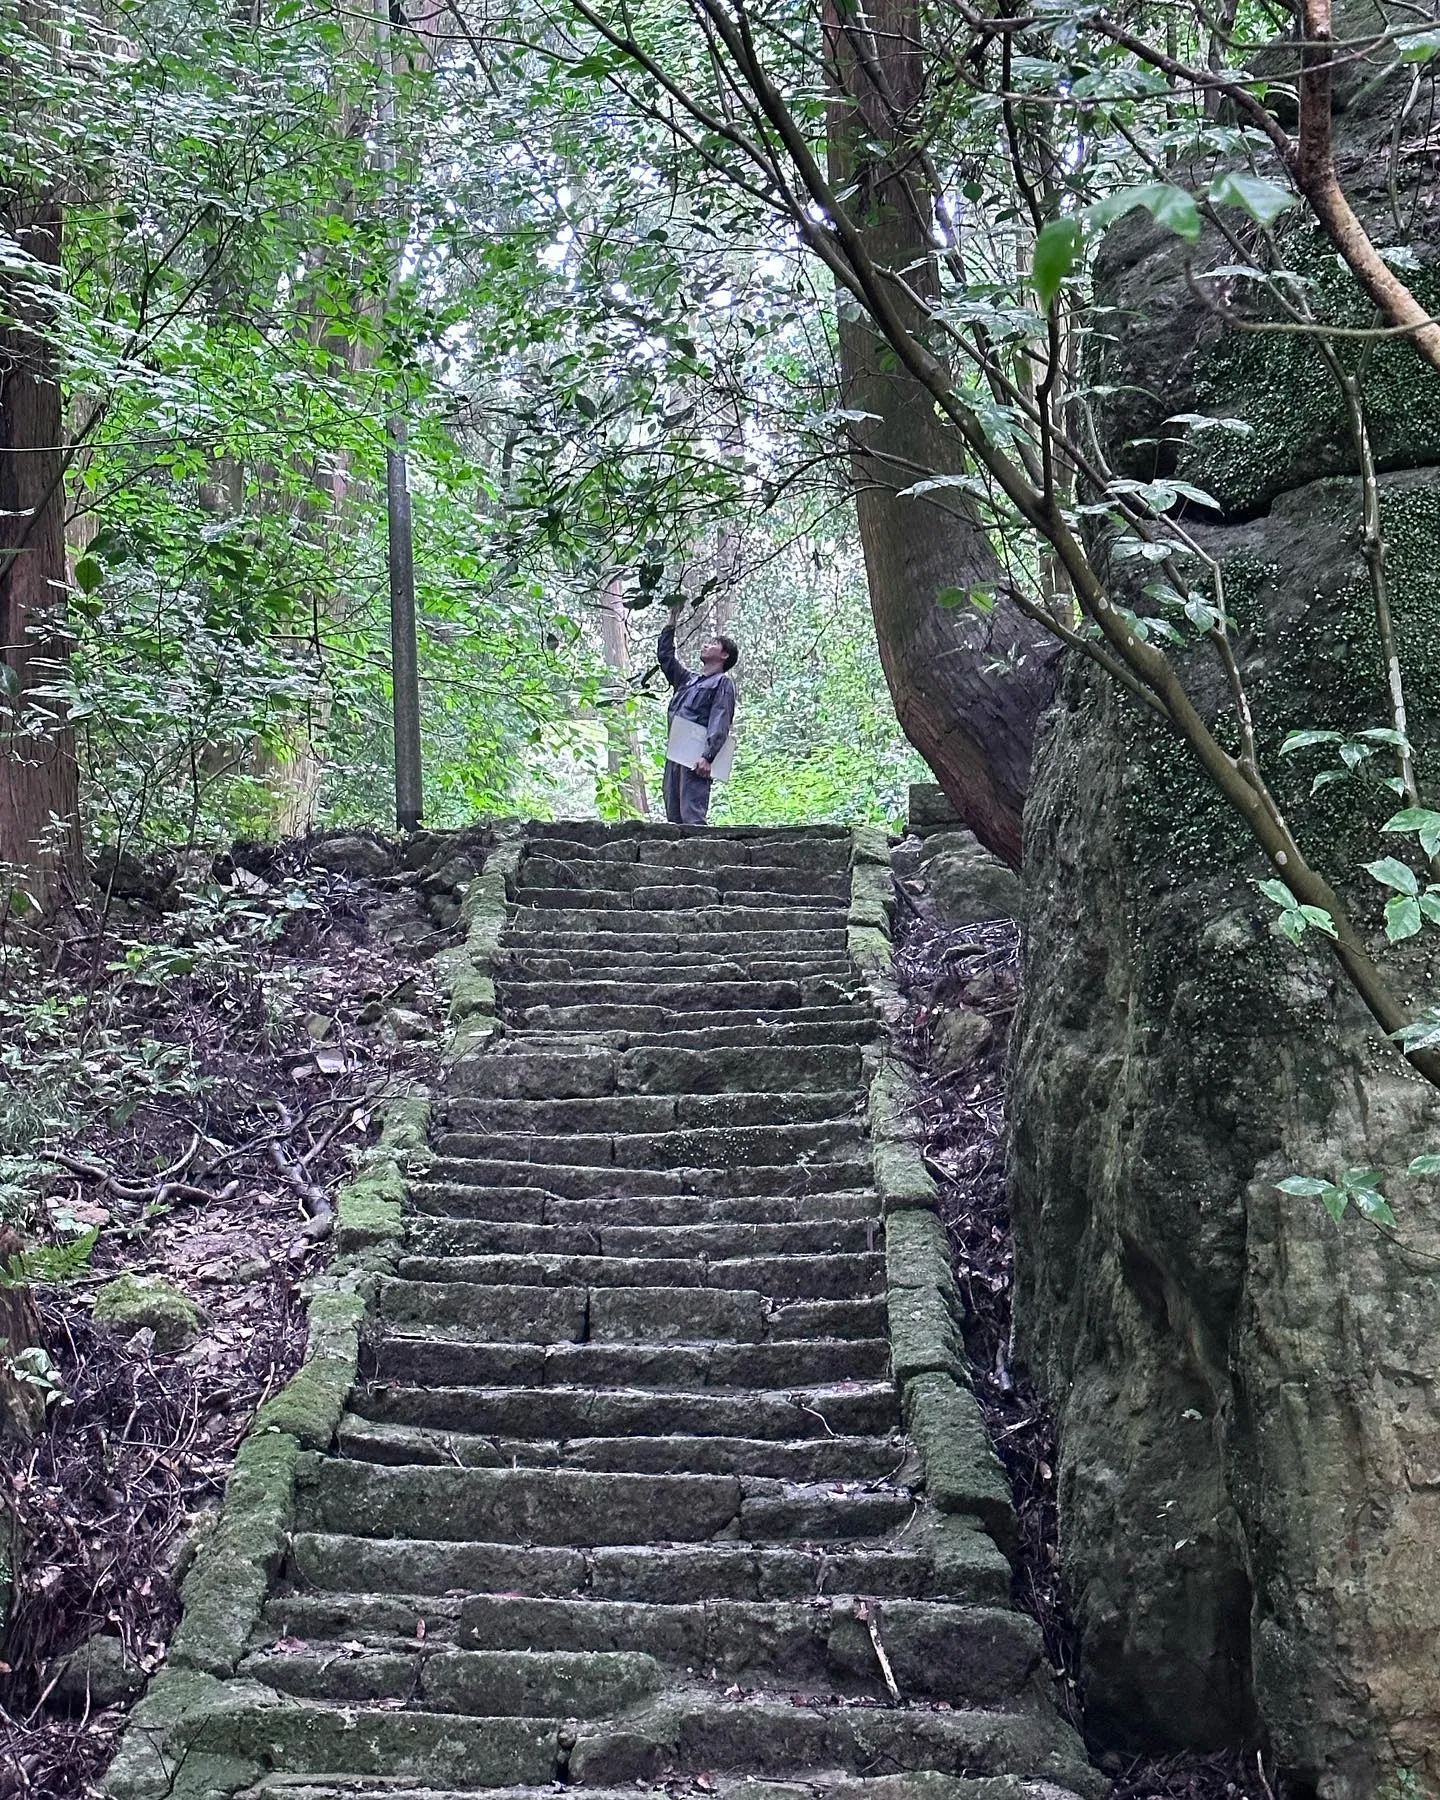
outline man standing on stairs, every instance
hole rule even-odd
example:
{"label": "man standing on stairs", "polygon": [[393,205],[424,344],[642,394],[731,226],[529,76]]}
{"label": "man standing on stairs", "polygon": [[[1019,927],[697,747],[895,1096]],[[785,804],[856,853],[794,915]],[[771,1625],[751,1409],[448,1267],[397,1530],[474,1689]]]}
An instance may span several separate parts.
{"label": "man standing on stairs", "polygon": [[707,733],[703,753],[691,767],[667,758],[664,773],[665,816],[670,823],[706,824],[711,794],[713,766],[733,728],[737,691],[729,673],[738,660],[738,648],[731,638],[720,635],[701,646],[701,671],[698,675],[679,662],[674,645],[677,611],[685,603],[682,597],[668,603],[671,615],[660,634],[657,650],[658,662],[673,690],[667,714],[671,725],[678,719],[700,727]]}

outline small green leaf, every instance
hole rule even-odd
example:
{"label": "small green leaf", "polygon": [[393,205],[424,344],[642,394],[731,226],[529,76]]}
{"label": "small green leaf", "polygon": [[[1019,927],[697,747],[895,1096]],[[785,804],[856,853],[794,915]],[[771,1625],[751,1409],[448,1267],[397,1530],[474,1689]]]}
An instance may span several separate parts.
{"label": "small green leaf", "polygon": [[1418,903],[1423,916],[1430,924],[1440,924],[1440,889],[1432,886],[1419,896]]}
{"label": "small green leaf", "polygon": [[96,591],[102,583],[104,572],[102,564],[94,556],[86,554],[81,556],[75,564],[75,580],[82,592],[88,595]]}
{"label": "small green leaf", "polygon": [[1321,1202],[1331,1217],[1338,1223],[1343,1217],[1348,1201],[1348,1196],[1344,1190],[1326,1183],[1320,1196]]}
{"label": "small green leaf", "polygon": [[1036,241],[1032,270],[1032,281],[1043,310],[1048,312],[1060,290],[1062,283],[1074,270],[1081,254],[1082,234],[1079,221],[1071,216],[1048,221],[1041,230]]}
{"label": "small green leaf", "polygon": [[1291,1176],[1275,1184],[1280,1192],[1297,1196],[1318,1196],[1327,1191],[1331,1184],[1313,1177]]}
{"label": "small green leaf", "polygon": [[1278,880],[1273,879],[1258,883],[1259,891],[1266,897],[1287,910],[1298,910],[1299,904],[1286,884]]}
{"label": "small green leaf", "polygon": [[1377,1191],[1361,1189],[1354,1192],[1353,1197],[1358,1210],[1367,1219],[1391,1228],[1398,1228],[1398,1221],[1390,1205],[1384,1196]]}
{"label": "small green leaf", "polygon": [[1086,209],[1085,218],[1090,229],[1101,230],[1137,208],[1144,208],[1157,223],[1172,230],[1188,241],[1198,241],[1202,230],[1202,219],[1193,197],[1183,189],[1166,183],[1153,183],[1122,190],[1106,197]]}
{"label": "small green leaf", "polygon": [[1237,206],[1262,225],[1270,226],[1280,214],[1295,204],[1295,197],[1278,184],[1241,171],[1228,171],[1218,176],[1211,184],[1209,198],[1213,204]]}
{"label": "small green leaf", "polygon": [[1426,808],[1408,807],[1393,815],[1381,829],[1387,833],[1418,833],[1421,847],[1427,856],[1433,856],[1440,852],[1440,813]]}
{"label": "small green leaf", "polygon": [[1419,885],[1415,874],[1406,864],[1393,857],[1386,857],[1363,865],[1376,881],[1403,894],[1413,896],[1417,894]]}
{"label": "small green leaf", "polygon": [[1422,914],[1419,900],[1411,895],[1396,894],[1387,902],[1385,910],[1385,921],[1387,936],[1390,942],[1395,943],[1403,941],[1419,933],[1422,927]]}
{"label": "small green leaf", "polygon": [[1440,1175],[1440,1154],[1426,1153],[1412,1159],[1408,1166],[1408,1173],[1417,1176],[1433,1176]]}
{"label": "small green leaf", "polygon": [[1298,910],[1307,923],[1334,939],[1339,937],[1332,915],[1325,909],[1307,905],[1301,905]]}
{"label": "small green leaf", "polygon": [[1336,731],[1324,730],[1302,730],[1289,733],[1281,745],[1280,751],[1281,755],[1288,755],[1303,749],[1318,745],[1338,744],[1343,742],[1342,734]]}
{"label": "small green leaf", "polygon": [[1298,945],[1302,940],[1306,926],[1305,922],[1298,908],[1280,913],[1273,923],[1273,929],[1292,943]]}
{"label": "small green leaf", "polygon": [[1383,1171],[1372,1167],[1354,1167],[1344,1170],[1342,1177],[1342,1183],[1347,1190],[1376,1190],[1383,1177]]}

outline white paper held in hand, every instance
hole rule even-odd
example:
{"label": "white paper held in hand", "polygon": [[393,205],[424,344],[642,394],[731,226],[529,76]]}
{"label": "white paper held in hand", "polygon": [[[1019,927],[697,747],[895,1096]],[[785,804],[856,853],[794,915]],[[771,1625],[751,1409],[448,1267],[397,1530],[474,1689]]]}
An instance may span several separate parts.
{"label": "white paper held in hand", "polygon": [[[692,769],[699,758],[704,755],[708,732],[704,725],[677,716],[670,721],[666,759]],[[736,736],[733,727],[721,747],[712,767],[712,780],[719,782],[729,780],[734,760]]]}

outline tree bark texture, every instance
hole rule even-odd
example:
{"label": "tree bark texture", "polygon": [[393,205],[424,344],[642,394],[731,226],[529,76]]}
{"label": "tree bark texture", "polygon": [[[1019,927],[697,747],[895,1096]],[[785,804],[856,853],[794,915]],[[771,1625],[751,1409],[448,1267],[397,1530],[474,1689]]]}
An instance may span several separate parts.
{"label": "tree bark texture", "polygon": [[[50,904],[79,869],[78,776],[72,731],[63,704],[47,694],[63,674],[70,644],[64,628],[65,568],[61,394],[47,345],[37,327],[44,297],[37,281],[7,276],[0,286],[0,314],[17,322],[0,332],[0,893],[18,878],[41,904]],[[0,207],[0,227],[37,261],[36,277],[59,267],[62,211],[55,201],[27,202],[23,196]]]}
{"label": "tree bark texture", "polygon": [[[879,651],[899,723],[961,816],[982,842],[1014,868],[1021,862],[1021,821],[1036,721],[1052,695],[1055,646],[1042,630],[1002,601],[986,614],[970,606],[943,609],[936,600],[944,590],[1002,589],[1005,577],[985,529],[958,489],[906,498],[903,491],[932,476],[962,472],[959,449],[922,384],[902,369],[868,321],[841,316],[838,335],[844,407],[866,416],[850,424],[852,477]],[[937,292],[933,211],[905,131],[921,101],[920,15],[914,0],[882,0],[863,16],[829,11],[828,32],[837,81],[828,128],[830,176],[836,191],[853,193],[849,204],[873,262],[910,289],[898,301],[921,338],[927,340],[926,304]]]}

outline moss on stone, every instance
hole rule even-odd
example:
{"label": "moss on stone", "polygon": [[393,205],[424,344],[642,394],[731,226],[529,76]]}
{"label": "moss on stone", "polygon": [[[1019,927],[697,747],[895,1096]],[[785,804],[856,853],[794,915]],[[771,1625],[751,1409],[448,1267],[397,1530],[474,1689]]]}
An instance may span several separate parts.
{"label": "moss on stone", "polygon": [[337,1201],[335,1235],[337,1249],[348,1252],[399,1239],[403,1233],[402,1212],[406,1189],[404,1177],[396,1163],[389,1157],[341,1188]]}
{"label": "moss on stone", "polygon": [[357,1376],[360,1332],[366,1310],[364,1300],[356,1293],[337,1289],[315,1294],[309,1303],[306,1357],[302,1367],[288,1383],[259,1410],[253,1428],[256,1432],[279,1431],[293,1436],[304,1449],[322,1451],[330,1446]]}
{"label": "moss on stone", "polygon": [[259,1615],[268,1585],[277,1570],[293,1512],[295,1475],[301,1450],[297,1439],[286,1432],[270,1431],[250,1435],[242,1445],[227,1487],[220,1521],[182,1587],[183,1617],[169,1648],[169,1667],[222,1675],[233,1673]]}
{"label": "moss on stone", "polygon": [[123,1336],[147,1329],[154,1331],[156,1348],[165,1351],[179,1350],[192,1341],[199,1331],[204,1315],[195,1301],[159,1277],[125,1273],[106,1283],[95,1293],[94,1320]]}

